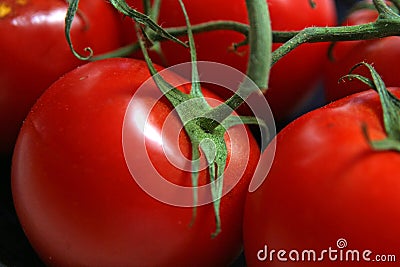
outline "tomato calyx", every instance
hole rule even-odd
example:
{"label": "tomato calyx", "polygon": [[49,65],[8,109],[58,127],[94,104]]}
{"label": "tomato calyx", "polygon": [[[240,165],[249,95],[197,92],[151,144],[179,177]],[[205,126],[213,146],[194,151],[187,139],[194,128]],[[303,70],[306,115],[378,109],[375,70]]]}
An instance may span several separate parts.
{"label": "tomato calyx", "polygon": [[[381,151],[392,150],[400,152],[400,100],[389,91],[387,89],[382,79],[373,66],[365,62],[361,62],[353,67],[350,71],[350,73],[342,78],[353,79],[357,79],[369,86],[379,94],[383,112],[383,117],[384,127],[387,137],[381,140],[371,140],[366,125],[362,126],[363,133],[372,148],[377,151]],[[360,67],[366,67],[369,71],[372,77],[372,80],[359,74],[353,74],[353,71]]]}
{"label": "tomato calyx", "polygon": [[[163,79],[158,73],[153,65],[145,47],[143,31],[140,32],[143,34],[138,34],[139,43],[143,52],[147,64],[151,74],[156,84],[175,108],[184,126],[184,128],[190,139],[192,146],[192,176],[193,198],[193,215],[191,224],[193,224],[196,214],[196,210],[198,199],[197,191],[198,183],[198,174],[200,163],[200,150],[204,153],[208,166],[212,191],[212,195],[216,224],[216,229],[212,236],[217,236],[221,230],[221,223],[219,214],[220,200],[222,196],[222,189],[223,175],[226,164],[227,156],[227,149],[224,139],[225,129],[221,127],[212,131],[205,131],[198,123],[201,118],[199,112],[203,114],[211,109],[202,95],[200,88],[200,83],[193,78],[191,91],[188,95],[183,93]],[[143,29],[137,29],[138,32]]]}
{"label": "tomato calyx", "polygon": [[[135,24],[139,44],[152,77],[158,87],[174,107],[191,142],[192,148],[192,176],[193,198],[193,208],[192,225],[196,217],[196,208],[198,205],[198,183],[200,163],[200,156],[203,154],[207,163],[210,180],[212,201],[214,210],[216,224],[216,228],[210,237],[215,238],[221,231],[220,207],[223,190],[224,174],[227,163],[228,151],[225,139],[225,134],[229,128],[241,124],[255,124],[266,128],[266,124],[261,120],[254,117],[233,115],[233,112],[244,100],[249,95],[254,91],[261,92],[257,86],[249,86],[250,83],[246,78],[239,88],[242,96],[238,95],[214,108],[210,106],[202,94],[200,80],[197,65],[197,59],[192,29],[186,10],[182,1],[180,0],[180,4],[186,20],[192,67],[191,90],[187,95],[170,84],[159,75],[152,62],[146,48],[146,32],[140,24]],[[259,81],[263,79],[262,84],[265,84],[266,80],[263,76]]]}

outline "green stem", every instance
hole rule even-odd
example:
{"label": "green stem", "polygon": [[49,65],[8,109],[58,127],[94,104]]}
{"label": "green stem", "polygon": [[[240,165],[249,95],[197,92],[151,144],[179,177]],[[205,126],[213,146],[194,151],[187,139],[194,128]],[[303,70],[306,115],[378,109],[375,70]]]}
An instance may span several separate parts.
{"label": "green stem", "polygon": [[185,43],[168,33],[155,22],[151,18],[150,16],[141,13],[130,7],[125,1],[126,0],[110,0],[110,3],[120,12],[125,15],[130,17],[131,18],[136,22],[144,25],[148,27],[154,31],[159,35],[178,43],[186,47],[188,46]]}
{"label": "green stem", "polygon": [[[161,48],[160,42],[155,41],[149,36],[161,36],[157,34],[152,30],[153,29],[147,27],[145,30],[146,34],[149,38],[149,39],[152,43],[152,49],[159,57],[163,65],[167,65],[167,62]],[[142,0],[148,2],[147,6],[148,5],[146,13],[153,21],[157,22],[159,17],[160,10],[161,0],[153,0],[153,4],[151,6],[150,0]]]}
{"label": "green stem", "polygon": [[299,32],[288,32],[280,34],[280,41],[284,41],[291,36],[294,36],[273,52],[272,57],[272,64],[274,64],[284,56],[302,44],[306,43],[325,42],[346,41],[375,39],[393,36],[400,35],[400,20],[386,19],[379,19],[375,22],[360,25],[350,26],[326,27],[313,27],[307,28]]}
{"label": "green stem", "polygon": [[142,3],[143,1],[143,6],[144,14],[149,15],[151,11],[151,1],[149,0],[143,0]]}
{"label": "green stem", "polygon": [[[228,117],[223,120],[212,132],[202,128],[199,122],[202,118],[206,117],[213,108],[206,101],[201,91],[196,59],[195,44],[188,15],[184,6],[182,0],[178,0],[182,9],[186,20],[189,45],[191,52],[192,74],[192,88],[189,94],[184,94],[165,80],[156,70],[152,63],[145,46],[145,39],[147,36],[144,29],[139,24],[135,24],[137,35],[144,57],[153,79],[156,85],[167,98],[174,107],[192,144],[192,164],[193,208],[192,220],[189,225],[193,225],[196,215],[196,208],[199,203],[198,186],[198,179],[200,151],[207,161],[212,201],[215,215],[215,230],[210,237],[214,238],[217,237],[221,231],[221,220],[220,211],[221,199],[223,195],[224,175],[225,169],[227,165],[228,151],[225,139],[226,132],[229,128],[239,124],[256,124],[263,128],[267,128],[266,124],[260,119],[248,117],[240,117],[233,115],[229,112]],[[241,86],[248,91],[259,91],[258,87],[245,79]],[[265,6],[266,4],[265,0],[261,0]],[[265,63],[269,67],[269,62]]]}
{"label": "green stem", "polygon": [[375,6],[379,13],[379,17],[383,19],[399,18],[398,14],[397,14],[390,8],[388,6],[385,1],[386,0],[373,0],[373,2]]}
{"label": "green stem", "polygon": [[[217,20],[213,21],[192,25],[192,30],[193,34],[204,32],[214,31],[219,30],[230,30],[238,32],[243,34],[247,36],[249,31],[249,25],[233,21]],[[175,27],[165,28],[165,30],[174,36],[182,36],[187,34],[187,29],[186,25],[181,27]],[[150,36],[153,40],[160,41],[164,40],[164,38],[160,36]]]}
{"label": "green stem", "polygon": [[247,71],[247,76],[261,89],[267,88],[269,79],[272,45],[272,32],[269,13],[268,5],[265,0],[246,0],[246,5],[248,10],[250,31],[248,36],[250,47],[250,54]]}
{"label": "green stem", "polygon": [[400,11],[400,0],[391,0],[391,1],[393,4],[397,9],[397,11]]}
{"label": "green stem", "polygon": [[179,0],[180,5],[185,18],[185,20],[187,27],[187,33],[189,41],[190,55],[191,59],[190,62],[192,63],[191,66],[192,70],[191,75],[191,89],[190,94],[195,97],[197,97],[206,104],[206,102],[203,95],[201,91],[201,87],[199,75],[197,65],[197,54],[195,46],[193,33],[190,21],[185,7],[182,1],[183,0]]}
{"label": "green stem", "polygon": [[197,118],[202,117],[207,111],[211,109],[201,92],[199,79],[199,75],[197,71],[195,47],[194,41],[189,19],[184,6],[183,2],[179,0],[182,9],[185,17],[188,30],[189,46],[191,51],[192,69],[192,89],[189,94],[184,94],[163,79],[156,71],[147,52],[144,42],[145,35],[144,30],[137,24],[135,25],[139,42],[145,59],[149,69],[156,84],[175,108],[176,111],[181,120],[185,130],[191,140],[192,146],[193,160],[192,165],[193,207],[192,219],[189,225],[193,225],[196,215],[196,209],[198,202],[198,179],[200,148],[207,161],[210,180],[210,187],[216,223],[215,230],[210,237],[215,238],[221,231],[220,205],[223,192],[223,177],[227,159],[227,148],[224,137],[226,129],[222,127],[216,128],[213,134],[206,133],[197,122]]}
{"label": "green stem", "polygon": [[154,0],[153,3],[153,7],[152,5],[151,12],[149,14],[151,18],[155,21],[158,21],[159,15],[160,10],[161,0]]}
{"label": "green stem", "polygon": [[[400,35],[400,19],[391,17],[390,19],[380,17],[377,21],[365,24],[352,26],[324,27],[310,27],[300,31],[273,31],[272,38],[274,43],[285,43],[272,53],[272,65],[293,50],[302,44],[307,43],[329,42],[363,40],[368,40]],[[203,23],[192,26],[193,33],[198,33],[219,30],[230,30],[239,32],[246,36],[248,35],[249,29],[248,25],[230,21],[216,21],[212,22]],[[95,60],[112,56],[123,56],[138,50],[139,47],[137,43],[125,47],[112,53],[92,58]],[[173,28],[165,28],[164,30],[176,37],[187,34],[187,27],[175,27]],[[150,36],[152,41],[162,41],[166,39],[159,35]]]}
{"label": "green stem", "polygon": [[[273,31],[272,34],[273,43],[284,43],[300,34],[307,35],[301,38],[307,38],[300,43],[328,42],[362,40],[376,39],[396,35],[400,35],[400,22],[398,18],[394,19],[385,19],[384,22],[389,24],[385,25],[382,20],[372,23],[353,26],[325,27],[310,27],[300,31]],[[192,25],[192,30],[194,34],[219,30],[229,30],[241,33],[247,38],[249,31],[249,25],[232,21],[223,21],[221,20]],[[176,37],[187,35],[187,29],[186,25],[181,27],[177,27],[165,28],[164,30]],[[151,39],[155,41],[162,41],[166,40],[162,36],[150,35]]]}
{"label": "green stem", "polygon": [[201,127],[211,133],[221,122],[232,114],[232,111],[237,109],[244,101],[248,96],[254,92],[261,92],[258,90],[266,90],[268,84],[271,62],[272,40],[272,32],[269,13],[268,6],[265,0],[246,0],[246,3],[249,16],[249,32],[248,37],[250,48],[250,53],[247,71],[247,76],[243,82],[240,85],[236,93],[224,103],[211,110],[203,119],[201,122]]}
{"label": "green stem", "polygon": [[[192,25],[192,30],[193,34],[194,34],[219,30],[229,30],[238,32],[243,34],[247,38],[249,27],[247,24],[240,23],[232,21],[224,21],[215,21],[197,24],[198,25]],[[94,61],[107,58],[114,57],[122,57],[127,56],[135,52],[140,50],[140,45],[136,42],[137,43],[130,44],[114,51],[90,58]],[[164,30],[173,36],[178,37],[187,35],[188,30],[186,26],[176,27],[164,28]],[[167,40],[166,38],[150,30],[147,34],[149,38],[154,42]]]}
{"label": "green stem", "polygon": [[[328,27],[313,27],[307,28],[299,32],[275,33],[282,38],[281,42],[285,42],[284,44],[273,52],[272,58],[272,64],[275,64],[277,61],[300,45],[305,43],[322,42],[350,41],[355,40],[363,40],[383,38],[386,37],[400,35],[400,16],[390,9],[384,0],[374,0],[372,1],[379,13],[378,19],[374,22],[360,25],[350,26]],[[286,40],[288,39],[292,33],[292,39]],[[276,41],[277,37],[273,40]]]}
{"label": "green stem", "polygon": [[137,35],[141,49],[150,72],[158,87],[171,103],[175,107],[188,100],[189,98],[188,96],[177,89],[163,79],[158,73],[154,66],[146,49],[145,45],[144,32],[142,28],[137,24],[135,24],[136,30]]}
{"label": "green stem", "polygon": [[120,57],[126,57],[130,55],[135,52],[140,50],[140,46],[139,42],[135,42],[135,43],[125,46],[122,47],[113,51],[96,56],[91,57],[90,60],[93,61],[101,60],[109,58]]}

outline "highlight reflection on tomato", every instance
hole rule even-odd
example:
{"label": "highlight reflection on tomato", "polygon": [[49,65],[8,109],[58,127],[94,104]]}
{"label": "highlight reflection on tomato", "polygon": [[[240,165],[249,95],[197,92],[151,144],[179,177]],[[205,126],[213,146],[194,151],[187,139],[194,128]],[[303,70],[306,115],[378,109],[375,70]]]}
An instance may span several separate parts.
{"label": "highlight reflection on tomato", "polygon": [[[0,136],[0,153],[11,153],[20,127],[22,122],[37,99],[50,85],[66,72],[86,62],[77,59],[70,51],[64,33],[65,17],[68,5],[66,1],[54,0],[1,0],[0,33],[2,37],[0,44],[1,63],[0,68],[0,124],[5,125]],[[96,55],[116,49],[123,44],[121,28],[121,18],[117,11],[106,1],[100,0],[92,0],[88,1],[80,1],[78,14],[75,18],[71,30],[72,40],[76,51],[84,53],[84,47],[91,47]]]}
{"label": "highlight reflection on tomato", "polygon": [[[150,76],[145,62],[131,59],[110,59],[87,64],[65,75],[50,87],[37,102],[24,123],[18,139],[13,160],[12,183],[15,206],[22,225],[32,245],[46,264],[54,266],[227,266],[240,254],[242,245],[242,217],[244,198],[259,155],[258,145],[249,132],[245,132],[236,126],[228,130],[228,167],[225,174],[226,183],[244,166],[245,171],[242,178],[232,191],[222,198],[220,211],[222,232],[216,238],[211,238],[215,225],[215,216],[212,204],[197,207],[197,216],[191,227],[193,208],[172,206],[158,201],[145,193],[131,176],[124,158],[121,132],[126,109],[134,93]],[[146,145],[156,169],[171,182],[186,186],[191,184],[191,173],[174,167],[165,157],[163,149],[172,149],[173,154],[180,153],[176,147],[169,147],[168,141],[162,144],[154,141],[154,136],[145,136]],[[162,98],[152,110],[148,121],[149,127],[159,135],[166,117],[173,110],[166,98]],[[179,138],[179,147],[186,157],[190,158],[191,144],[185,132],[181,130],[179,136],[166,138]],[[208,171],[200,172],[200,185],[208,182]],[[131,132],[139,136],[147,133],[136,127]],[[219,99],[215,95],[204,89],[205,97]],[[168,73],[165,79],[180,79],[174,74]],[[150,92],[147,98],[142,99],[143,108],[152,96]],[[173,114],[174,125],[179,125],[179,118]],[[242,157],[247,153],[251,156],[248,160]],[[178,88],[187,92],[188,87]],[[149,92],[159,89],[153,86]],[[138,161],[137,168],[144,167]],[[248,141],[249,147],[243,146]]]}

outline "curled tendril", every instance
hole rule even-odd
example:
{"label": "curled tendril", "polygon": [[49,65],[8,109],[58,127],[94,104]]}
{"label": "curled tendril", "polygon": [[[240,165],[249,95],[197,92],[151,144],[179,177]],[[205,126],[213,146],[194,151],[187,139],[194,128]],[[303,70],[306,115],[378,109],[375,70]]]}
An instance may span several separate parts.
{"label": "curled tendril", "polygon": [[[93,50],[89,47],[84,48],[84,51],[88,53],[88,55],[84,56],[80,54],[74,49],[71,38],[71,29],[73,21],[74,18],[78,11],[79,0],[67,0],[68,4],[69,4],[67,12],[65,19],[65,35],[69,46],[72,52],[78,59],[83,60],[89,60],[93,55]],[[87,25],[87,23],[84,24]]]}

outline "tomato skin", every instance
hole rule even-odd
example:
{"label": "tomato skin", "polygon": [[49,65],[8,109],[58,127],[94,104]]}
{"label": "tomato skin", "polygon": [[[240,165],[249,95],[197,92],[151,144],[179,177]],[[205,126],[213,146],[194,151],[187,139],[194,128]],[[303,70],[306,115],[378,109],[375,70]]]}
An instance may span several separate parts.
{"label": "tomato skin", "polygon": [[[371,260],[377,254],[396,254],[400,243],[397,223],[400,218],[400,213],[398,208],[400,184],[398,169],[400,162],[400,153],[389,151],[376,152],[371,149],[364,136],[361,127],[365,123],[372,140],[378,140],[385,137],[382,119],[382,112],[377,92],[367,91],[343,99],[304,115],[290,124],[278,134],[275,160],[265,181],[258,190],[248,195],[246,200],[244,222],[244,248],[248,266],[298,266],[322,266],[368,266],[368,262],[329,261],[326,255],[324,262],[279,262],[275,255],[273,261],[263,262],[257,260],[257,252],[267,245],[270,250],[275,249],[296,250],[313,249],[318,253],[330,247],[337,250],[336,241],[343,237],[348,243],[347,250],[357,250],[361,253],[365,250],[372,250]],[[400,88],[392,88],[392,92],[399,96]],[[384,262],[389,266],[394,263]]]}
{"label": "tomato skin", "polygon": [[[353,66],[363,61],[373,65],[384,81],[387,86],[398,86],[400,83],[397,66],[397,60],[400,56],[400,37],[393,36],[374,40],[343,42],[336,42],[332,53],[334,60],[333,62],[327,62],[326,72],[324,82],[325,93],[327,101],[333,101],[348,95],[368,89],[368,86],[359,81],[349,82],[340,82],[338,86],[339,79],[348,73]],[[375,21],[378,15],[377,11],[369,9],[365,9],[352,12],[343,24],[346,25],[358,25]],[[359,73],[363,75],[369,75],[365,71]]]}
{"label": "tomato skin", "polygon": [[[313,44],[305,44],[293,51],[273,66],[271,72],[269,90],[265,95],[277,120],[286,119],[308,95],[320,78],[320,70],[325,62],[328,44],[323,42]],[[308,1],[268,0],[269,7],[273,30],[300,30],[312,26],[332,26],[336,24],[335,3],[331,0],[315,0],[316,8],[312,9]],[[248,46],[239,48],[237,53],[231,51],[232,43],[240,43],[244,38],[242,34],[225,30],[196,34],[195,39],[198,60],[211,61],[226,64],[246,73],[248,57]],[[245,0],[221,0],[217,1],[211,0],[192,0],[184,2],[192,25],[215,20],[230,20],[248,24],[248,18]],[[161,6],[159,22],[165,28],[169,27],[186,26],[185,20],[178,2],[173,0],[163,0]],[[167,65],[173,65],[184,62],[190,61],[189,50],[171,42],[162,42],[161,47]],[[139,10],[143,10],[140,1],[129,0],[130,5]],[[163,61],[154,54],[154,60],[161,65]],[[227,92],[223,91],[220,95],[226,98]],[[273,51],[281,45],[273,44]],[[132,32],[134,27],[129,27],[128,31]],[[292,12],[298,9],[302,12]]]}
{"label": "tomato skin", "polygon": [[[70,51],[64,33],[65,16],[67,9],[67,2],[58,0],[28,0],[24,1],[4,0],[1,5],[10,7],[9,13],[3,15],[0,19],[0,33],[3,38],[0,44],[0,52],[2,56],[0,70],[0,125],[8,125],[3,129],[0,139],[0,153],[10,153],[13,147],[23,120],[36,100],[41,94],[47,88],[64,73],[86,62],[77,59]],[[81,15],[76,14],[71,31],[72,41],[77,52],[83,54],[84,47],[91,47],[96,55],[116,49],[124,43],[121,30],[121,17],[107,1],[99,0],[91,1],[81,1],[79,5]],[[81,17],[85,17],[85,23]]]}
{"label": "tomato skin", "polygon": [[[196,220],[191,228],[192,209],[167,205],[154,199],[143,191],[131,176],[124,158],[121,133],[125,112],[132,97],[140,85],[150,77],[145,63],[137,60],[116,58],[87,64],[67,74],[46,91],[34,106],[24,123],[17,142],[13,160],[12,187],[16,210],[27,237],[44,262],[52,266],[226,266],[240,254],[242,243],[241,235],[244,200],[249,182],[259,154],[257,144],[250,133],[245,134],[235,126],[229,130],[228,147],[240,150],[228,157],[230,164],[226,171],[226,184],[230,181],[229,177],[243,165],[248,166],[238,185],[221,200],[222,231],[215,239],[210,238],[215,229],[214,209],[211,204],[198,207]],[[166,117],[173,109],[163,97],[153,109],[146,126],[153,130],[144,137],[152,160],[158,170],[165,172],[168,179],[175,183],[189,185],[191,174],[175,168],[165,157],[163,149],[170,150],[175,154],[179,153],[170,146],[169,139],[161,146],[154,138],[154,130],[159,135]],[[191,146],[187,136],[182,130],[179,136],[179,145],[186,156],[190,157]],[[243,161],[243,142],[248,138],[250,146],[249,163]],[[138,127],[133,127],[133,138],[146,134]],[[200,174],[200,184],[206,183],[207,176],[203,170]],[[135,111],[139,117],[146,118],[139,105]],[[166,79],[178,79],[176,75],[166,74]],[[172,120],[177,124],[181,122],[174,114]],[[156,88],[149,88],[149,99]],[[216,97],[204,90],[206,97]],[[145,98],[141,102],[144,106],[149,101]],[[133,143],[133,150],[140,146]],[[138,168],[144,165],[137,161]]]}

